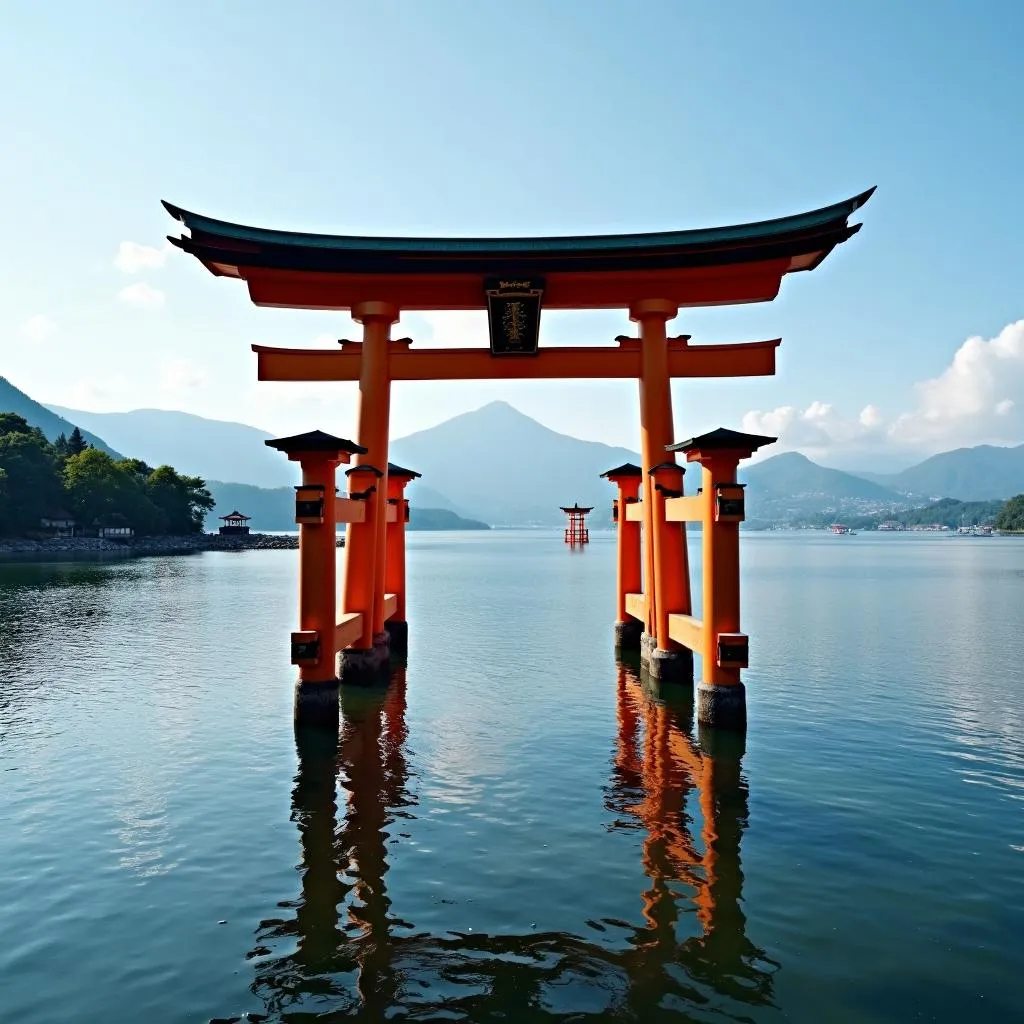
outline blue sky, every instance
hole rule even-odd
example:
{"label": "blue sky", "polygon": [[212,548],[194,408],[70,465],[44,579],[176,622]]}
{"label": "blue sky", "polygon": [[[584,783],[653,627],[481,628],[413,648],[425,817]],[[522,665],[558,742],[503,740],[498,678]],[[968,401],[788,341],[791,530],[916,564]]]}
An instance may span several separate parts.
{"label": "blue sky", "polygon": [[[244,3],[100,4],[7,2],[0,42],[0,95],[4,95],[3,244],[0,248],[0,373],[41,401],[101,411],[146,407],[175,408],[286,432],[316,426],[353,434],[354,386],[256,384],[251,342],[319,346],[353,331],[344,315],[255,309],[239,284],[212,278],[189,258],[161,247],[175,227],[158,203],[161,198],[216,216],[273,227],[372,234],[560,234],[705,226],[785,215],[825,205],[877,184],[878,193],[858,216],[865,228],[813,273],[791,276],[771,305],[685,311],[673,326],[699,342],[784,337],[776,378],[674,385],[677,435],[720,424],[781,430],[784,442],[835,465],[888,464],[964,443],[1024,443],[1024,131],[1024,70],[1019,53],[1024,6],[1017,2],[684,2],[382,0],[282,5]],[[568,433],[633,446],[638,442],[635,386],[630,383],[410,384],[395,387],[393,435],[408,433],[498,397]],[[625,313],[545,313],[544,341],[598,344],[629,328]],[[485,342],[482,314],[407,316],[401,329],[427,344]]]}

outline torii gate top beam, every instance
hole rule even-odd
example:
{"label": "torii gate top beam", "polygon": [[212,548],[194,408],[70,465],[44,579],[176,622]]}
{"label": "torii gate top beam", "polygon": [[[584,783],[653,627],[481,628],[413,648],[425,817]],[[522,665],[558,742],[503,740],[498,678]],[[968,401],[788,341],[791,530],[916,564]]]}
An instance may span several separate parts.
{"label": "torii gate top beam", "polygon": [[544,276],[544,308],[626,308],[653,296],[681,307],[764,301],[774,298],[786,273],[813,269],[837,246],[860,229],[847,220],[872,195],[873,189],[842,202],[804,214],[747,224],[706,229],[633,234],[521,238],[378,238],[289,232],[251,227],[205,217],[164,202],[168,211],[192,233],[170,241],[198,258],[213,274],[244,279],[256,305],[345,310],[369,300],[389,303],[402,310],[480,309],[486,304],[483,282],[489,277]]}

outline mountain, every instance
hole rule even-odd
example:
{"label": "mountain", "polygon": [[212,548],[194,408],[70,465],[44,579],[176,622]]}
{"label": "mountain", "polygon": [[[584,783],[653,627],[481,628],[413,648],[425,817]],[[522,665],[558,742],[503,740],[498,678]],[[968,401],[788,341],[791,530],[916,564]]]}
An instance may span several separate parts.
{"label": "mountain", "polygon": [[903,493],[934,497],[950,497],[965,501],[982,501],[1004,499],[1024,492],[1024,445],[1009,447],[983,445],[977,447],[957,449],[932,456],[919,464],[887,479],[888,486]]}
{"label": "mountain", "polygon": [[847,472],[820,466],[798,452],[785,452],[748,467],[741,472],[741,478],[760,493],[781,496],[825,495],[832,498],[888,501],[898,499],[899,495],[890,488]]}
{"label": "mountain", "polygon": [[850,473],[820,466],[798,452],[785,452],[740,470],[739,476],[748,486],[748,516],[751,520],[788,521],[827,512],[868,514],[907,506],[907,499],[892,489]]}
{"label": "mountain", "polygon": [[77,425],[87,442],[92,446],[116,456],[119,454],[102,438],[86,429],[85,425],[77,420],[70,421],[37,402],[12,384],[6,378],[0,377],[0,412],[12,412],[22,416],[32,426],[38,427],[49,441],[54,441],[62,433],[67,437]]}
{"label": "mountain", "polygon": [[[295,531],[295,490],[291,487],[267,489],[250,485],[210,480],[207,485],[216,502],[215,507],[206,518],[206,530],[214,530],[220,525],[219,518],[237,509],[252,518],[250,525],[254,532]],[[480,530],[489,528],[486,523],[460,516],[446,508],[433,508],[411,505],[409,530]]]}
{"label": "mountain", "polygon": [[175,411],[145,409],[115,413],[95,413],[50,406],[51,410],[99,433],[117,448],[154,466],[168,463],[181,473],[200,476],[205,479],[238,480],[264,487],[290,486],[299,482],[299,470],[280,453],[265,446],[263,442],[275,435],[241,423],[215,420]]}
{"label": "mountain", "polygon": [[564,519],[559,507],[575,502],[596,507],[594,526],[609,525],[613,487],[599,477],[601,473],[626,461],[639,462],[639,455],[628,450],[563,435],[544,426],[504,402],[494,402],[474,411],[458,415],[432,428],[392,441],[391,460],[423,473],[424,480],[450,498],[457,506],[492,524],[560,524]]}

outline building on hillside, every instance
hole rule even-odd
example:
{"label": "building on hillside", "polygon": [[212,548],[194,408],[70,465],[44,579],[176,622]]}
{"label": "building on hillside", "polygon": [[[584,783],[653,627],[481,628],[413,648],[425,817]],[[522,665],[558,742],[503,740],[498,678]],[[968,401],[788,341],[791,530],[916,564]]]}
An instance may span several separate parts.
{"label": "building on hillside", "polygon": [[53,537],[75,537],[76,522],[69,512],[57,509],[47,515],[40,518],[40,530]]}
{"label": "building on hillside", "polygon": [[223,524],[219,529],[219,534],[223,535],[244,536],[248,535],[251,531],[247,523],[252,519],[235,509],[227,515],[219,517]]}
{"label": "building on hillside", "polygon": [[900,522],[896,520],[888,520],[878,524],[877,530],[881,531],[902,532],[906,530],[906,527]]}

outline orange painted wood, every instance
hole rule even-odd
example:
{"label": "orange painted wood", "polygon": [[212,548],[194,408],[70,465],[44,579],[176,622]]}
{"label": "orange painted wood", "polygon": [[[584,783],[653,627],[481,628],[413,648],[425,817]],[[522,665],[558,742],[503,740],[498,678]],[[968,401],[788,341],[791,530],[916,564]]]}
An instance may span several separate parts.
{"label": "orange painted wood", "polygon": [[702,496],[688,496],[677,498],[668,498],[665,502],[665,511],[666,519],[670,522],[699,522],[703,519],[705,503]]}
{"label": "orange painted wood", "polygon": [[720,685],[740,683],[740,668],[720,667],[717,662],[717,647],[719,633],[740,633],[740,599],[739,522],[715,522],[715,483],[735,482],[738,458],[735,453],[724,452],[719,455],[702,456],[702,497],[706,503],[706,518],[702,533],[704,645],[703,675],[705,682]]}
{"label": "orange painted wood", "polygon": [[302,485],[323,488],[323,520],[318,523],[301,523],[299,529],[300,564],[299,573],[299,631],[316,631],[321,639],[320,651],[317,661],[299,664],[299,677],[302,682],[327,682],[336,678],[334,651],[330,642],[333,633],[336,593],[336,528],[334,508],[335,484],[337,459],[313,453],[301,455]]}
{"label": "orange painted wood", "polygon": [[668,627],[670,637],[676,642],[696,653],[706,659],[705,635],[704,624],[700,619],[688,614],[675,613],[668,616]]}
{"label": "orange painted wood", "polygon": [[364,523],[366,516],[366,502],[339,496],[335,498],[336,522],[341,523]]}
{"label": "orange painted wood", "polygon": [[635,499],[639,493],[640,479],[635,477],[624,477],[617,480],[618,491],[617,506],[617,622],[626,622],[628,614],[626,603],[627,595],[642,590],[642,570],[641,533],[639,523],[629,518],[625,511],[634,506],[636,501],[628,502],[629,498]]}
{"label": "orange painted wood", "polygon": [[627,614],[643,623],[646,618],[646,601],[644,593],[628,593],[625,602]]}
{"label": "orange painted wood", "polygon": [[[658,271],[608,271],[558,272],[546,275],[544,309],[579,309],[626,308],[655,294],[682,307],[689,307],[769,301],[777,297],[783,275],[792,269],[792,258],[786,258],[720,267],[708,267]],[[468,310],[485,308],[485,295],[478,273],[425,275],[335,273],[241,267],[236,274],[247,281],[250,298],[258,306],[335,310],[354,309],[369,296],[404,310]]]}
{"label": "orange painted wood", "polygon": [[335,627],[334,634],[335,653],[356,643],[359,639],[363,632],[363,616],[359,613],[348,613],[342,615]]}
{"label": "orange painted wood", "polygon": [[[640,377],[642,357],[640,347],[542,347],[536,356],[492,357],[488,349],[421,349],[392,347],[389,352],[389,371],[391,380],[578,379],[627,379]],[[775,354],[781,339],[753,342],[716,345],[674,345],[670,342],[666,373],[673,378],[700,377],[764,376],[775,373]],[[292,381],[360,380],[361,373],[361,349],[358,345],[336,350],[304,350],[254,345],[259,380]]]}

